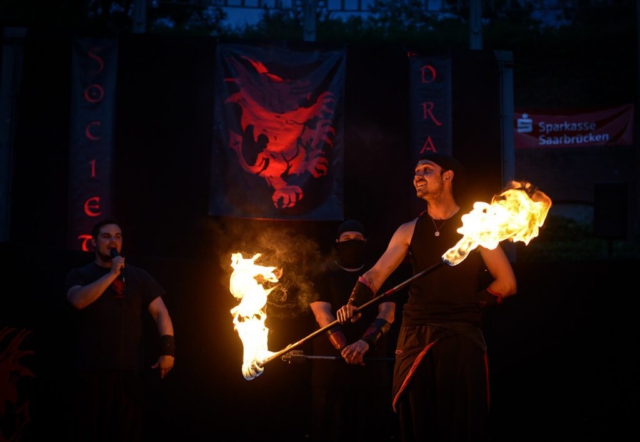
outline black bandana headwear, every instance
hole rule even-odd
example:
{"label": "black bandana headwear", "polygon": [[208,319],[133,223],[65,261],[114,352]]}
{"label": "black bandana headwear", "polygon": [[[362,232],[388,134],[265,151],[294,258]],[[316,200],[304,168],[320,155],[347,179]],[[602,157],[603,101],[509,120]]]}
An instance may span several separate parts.
{"label": "black bandana headwear", "polygon": [[356,220],[346,220],[338,227],[337,234],[338,238],[345,232],[349,231],[353,231],[361,233],[362,235],[366,237],[364,226],[360,222]]}
{"label": "black bandana headwear", "polygon": [[464,167],[457,159],[449,155],[437,153],[427,153],[420,156],[417,161],[424,160],[429,160],[440,166],[444,171],[452,170],[454,173],[453,187],[456,194],[458,194],[463,191],[466,183],[466,175]]}
{"label": "black bandana headwear", "polygon": [[[354,239],[350,240],[336,242],[336,248],[338,255],[338,264],[344,268],[353,269],[361,267],[364,263],[366,252],[366,242],[361,240]],[[365,236],[366,236],[364,226],[359,222],[355,220],[345,220],[338,228],[337,233],[338,239],[345,232],[358,232]]]}

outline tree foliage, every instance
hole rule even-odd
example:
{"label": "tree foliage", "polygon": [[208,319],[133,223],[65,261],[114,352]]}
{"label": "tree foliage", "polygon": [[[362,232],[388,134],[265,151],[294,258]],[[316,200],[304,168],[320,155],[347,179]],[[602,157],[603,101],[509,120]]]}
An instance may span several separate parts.
{"label": "tree foliage", "polygon": [[[517,3],[525,7],[513,8],[513,1],[494,0],[484,3],[482,19],[482,47],[489,50],[512,51],[514,59],[515,96],[518,107],[592,107],[628,103],[637,97],[637,73],[636,2],[628,0],[610,1],[599,0],[577,6],[575,2],[558,1],[562,8],[535,9],[539,2],[524,0]],[[470,44],[469,1],[444,0],[444,10],[436,12],[425,9],[423,0],[374,0],[369,13],[353,14],[345,18],[336,16],[325,7],[317,10],[315,40],[320,43],[401,44],[426,49],[431,48],[468,49]],[[234,25],[228,23],[226,11],[212,2],[147,0],[145,33],[154,34],[213,36],[221,39],[253,41],[302,41],[304,34],[305,18],[300,2],[290,9],[263,9],[262,19],[256,24]],[[0,25],[99,33],[133,33],[136,0],[0,0]]]}
{"label": "tree foliage", "polygon": [[[540,2],[523,0],[517,3],[525,7],[513,8],[513,0],[496,0],[486,3],[482,13],[482,47],[489,50],[512,51],[514,59],[515,96],[517,107],[583,107],[627,103],[637,96],[637,73],[636,4],[631,0],[613,2],[597,1],[570,6],[575,3],[559,2],[567,7],[552,9],[534,9]],[[424,49],[441,48],[467,50],[470,44],[469,1],[444,0],[444,11],[435,12],[424,9],[422,0],[374,0],[368,13],[354,14],[346,18],[338,18],[324,6],[316,12],[316,41],[320,43],[337,43],[400,44]],[[230,25],[224,10],[212,2],[148,0],[145,33],[181,35],[213,36],[222,40],[269,41],[299,41],[303,39],[305,18],[300,1],[290,9],[263,9],[262,19],[256,24]],[[0,0],[0,25],[83,31],[98,33],[124,33],[133,31],[134,7],[137,0]]]}
{"label": "tree foliage", "polygon": [[[83,31],[90,31],[96,33],[127,33],[133,31],[135,10],[138,0],[0,0],[0,26],[6,26]],[[224,30],[223,23],[227,15],[220,6],[203,6],[197,3],[187,1],[179,2],[166,2],[155,0],[146,0],[146,28],[149,33],[163,33],[200,35],[204,32],[215,35],[217,31]]]}

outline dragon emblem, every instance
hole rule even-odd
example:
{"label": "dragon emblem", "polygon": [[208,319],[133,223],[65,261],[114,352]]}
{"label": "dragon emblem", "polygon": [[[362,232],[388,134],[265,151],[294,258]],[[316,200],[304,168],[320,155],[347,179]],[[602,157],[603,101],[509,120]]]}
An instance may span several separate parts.
{"label": "dragon emblem", "polygon": [[334,95],[326,91],[314,94],[307,81],[286,79],[269,71],[263,63],[245,57],[231,60],[236,66],[237,77],[224,79],[238,85],[239,90],[228,97],[224,103],[238,105],[241,111],[240,122],[241,134],[229,129],[229,147],[236,152],[241,167],[247,172],[262,177],[273,192],[271,197],[273,205],[278,209],[294,208],[304,197],[304,182],[310,178],[317,179],[327,174],[329,162],[325,148],[332,148],[335,130],[332,124]]}
{"label": "dragon emblem", "polygon": [[19,441],[26,426],[30,422],[29,401],[20,395],[19,384],[25,377],[35,377],[31,370],[20,363],[21,358],[35,353],[31,350],[20,350],[23,340],[32,332],[24,329],[19,331],[12,338],[11,336],[17,329],[4,326],[0,331],[0,442]]}

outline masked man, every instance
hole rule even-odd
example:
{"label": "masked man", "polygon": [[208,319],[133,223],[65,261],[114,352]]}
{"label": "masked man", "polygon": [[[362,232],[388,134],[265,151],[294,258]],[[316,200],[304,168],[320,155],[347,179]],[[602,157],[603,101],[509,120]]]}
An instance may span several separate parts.
{"label": "masked man", "polygon": [[[362,316],[357,322],[334,326],[313,340],[313,355],[327,357],[312,360],[312,438],[313,442],[341,441],[364,442],[389,440],[392,428],[391,391],[390,387],[392,358],[386,358],[388,343],[388,332],[395,317],[395,298],[391,295],[375,306],[363,310]],[[336,255],[328,264],[328,268],[318,284],[318,299],[310,304],[319,328],[336,321],[335,311],[347,302],[358,277],[370,264],[367,260],[367,241],[363,224],[354,220],[347,220],[339,226],[335,243]]]}

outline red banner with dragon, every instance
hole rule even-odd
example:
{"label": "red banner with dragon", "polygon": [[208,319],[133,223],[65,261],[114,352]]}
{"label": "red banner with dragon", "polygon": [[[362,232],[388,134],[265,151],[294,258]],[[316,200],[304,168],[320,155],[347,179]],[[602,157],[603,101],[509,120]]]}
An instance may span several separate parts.
{"label": "red banner with dragon", "polygon": [[298,50],[266,45],[218,44],[216,55],[212,172],[209,215],[259,219],[302,220],[342,220],[343,214],[343,103],[346,61],[345,49],[323,49],[308,47]]}

